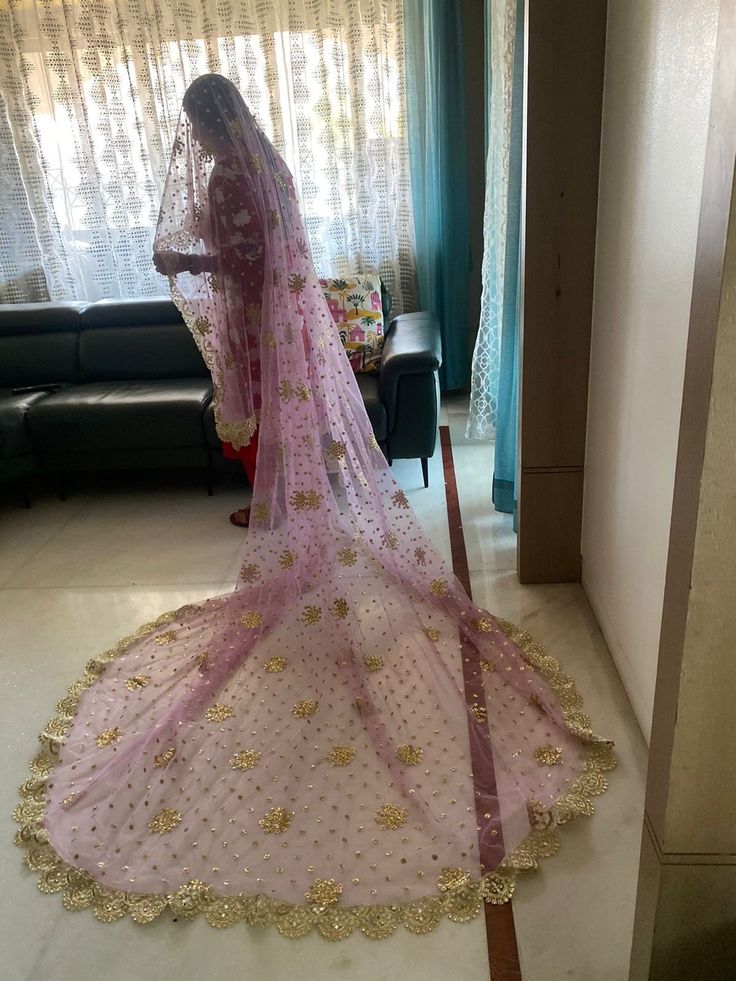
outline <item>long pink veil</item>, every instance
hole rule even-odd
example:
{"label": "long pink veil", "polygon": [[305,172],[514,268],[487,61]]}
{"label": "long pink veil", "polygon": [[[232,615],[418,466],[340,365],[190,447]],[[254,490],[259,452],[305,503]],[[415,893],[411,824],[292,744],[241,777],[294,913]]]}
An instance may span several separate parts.
{"label": "long pink veil", "polygon": [[[258,469],[239,585],[234,592],[165,615],[90,663],[48,724],[17,814],[22,825],[18,839],[46,891],[62,891],[69,908],[91,907],[102,921],[129,914],[144,923],[168,909],[180,915],[202,914],[214,926],[273,923],[289,937],[317,929],[334,940],[359,929],[372,938],[388,936],[401,924],[423,934],[444,916],[463,921],[477,914],[484,901],[503,902],[512,895],[516,873],[557,850],[556,826],[592,808],[590,797],[605,790],[603,771],[613,766],[611,744],[594,736],[571,679],[527,635],[475,606],[424,535],[377,445],[356,383],[320,289],[288,171],[231,84],[215,76],[211,90],[229,134],[230,149],[215,160],[182,113],[161,211],[156,248],[202,256],[200,271],[173,276],[173,294],[213,374],[219,431],[224,439],[242,447],[259,425]],[[258,307],[243,283],[260,263]],[[214,190],[224,187],[226,201],[212,201]]]}

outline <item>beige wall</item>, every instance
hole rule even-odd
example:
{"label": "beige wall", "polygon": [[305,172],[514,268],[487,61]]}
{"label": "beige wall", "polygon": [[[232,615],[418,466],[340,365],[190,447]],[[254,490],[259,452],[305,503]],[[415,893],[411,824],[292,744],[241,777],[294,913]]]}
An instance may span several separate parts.
{"label": "beige wall", "polygon": [[717,0],[609,0],[593,321],[583,519],[583,584],[598,618],[645,736],[649,738],[656,672],[688,323],[717,25]]}

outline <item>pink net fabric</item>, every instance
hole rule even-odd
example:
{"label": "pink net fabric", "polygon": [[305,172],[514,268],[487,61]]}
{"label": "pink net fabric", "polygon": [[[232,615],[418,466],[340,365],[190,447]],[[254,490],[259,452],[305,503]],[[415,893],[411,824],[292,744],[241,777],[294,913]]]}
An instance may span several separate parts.
{"label": "pink net fabric", "polygon": [[250,527],[236,591],[182,610],[123,645],[73,694],[70,716],[45,793],[45,830],[55,855],[103,888],[138,896],[260,897],[274,911],[402,907],[462,895],[501,901],[511,895],[513,872],[554,848],[549,830],[575,813],[590,810],[589,796],[605,787],[599,771],[612,765],[610,745],[593,735],[570,680],[531,640],[474,606],[421,529],[376,443],[357,386],[316,278],[289,173],[230,83],[213,79],[208,93],[230,141],[215,159],[183,112],[164,196],[156,247],[200,256],[200,272],[176,275],[172,292],[213,373],[219,433],[236,446],[245,444],[259,423],[259,451]]}

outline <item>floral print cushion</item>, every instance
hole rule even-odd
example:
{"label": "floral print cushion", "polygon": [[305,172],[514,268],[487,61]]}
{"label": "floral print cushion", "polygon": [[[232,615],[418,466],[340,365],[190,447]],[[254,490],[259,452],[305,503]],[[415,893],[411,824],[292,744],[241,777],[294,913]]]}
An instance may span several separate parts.
{"label": "floral print cushion", "polygon": [[354,373],[379,371],[384,337],[384,322],[381,295],[381,279],[376,275],[363,275],[358,277],[324,279],[320,280],[331,314],[338,328],[342,343],[346,351]]}

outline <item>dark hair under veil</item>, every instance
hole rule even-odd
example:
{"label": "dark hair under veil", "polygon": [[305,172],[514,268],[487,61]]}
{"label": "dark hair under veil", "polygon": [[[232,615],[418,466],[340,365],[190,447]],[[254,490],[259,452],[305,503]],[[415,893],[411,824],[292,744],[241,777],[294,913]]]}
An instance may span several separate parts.
{"label": "dark hair under veil", "polygon": [[[251,523],[236,591],[166,614],[91,663],[44,734],[48,749],[35,761],[34,806],[23,811],[21,839],[35,863],[78,907],[91,906],[102,920],[129,913],[141,923],[169,909],[183,916],[202,914],[215,926],[273,923],[286,936],[301,936],[314,927],[335,940],[361,929],[368,937],[387,937],[400,925],[424,934],[443,918],[470,920],[485,902],[504,903],[512,894],[516,873],[557,850],[556,826],[592,808],[590,797],[606,788],[603,772],[614,764],[610,744],[594,736],[571,679],[526,634],[474,605],[424,533],[381,453],[315,273],[290,174],[229,80],[205,75],[188,90],[176,137],[156,235],[156,250],[179,255],[180,271],[171,275],[172,293],[213,374],[218,431],[223,439],[243,446],[260,427]],[[243,284],[256,266],[260,300],[243,302]]]}

